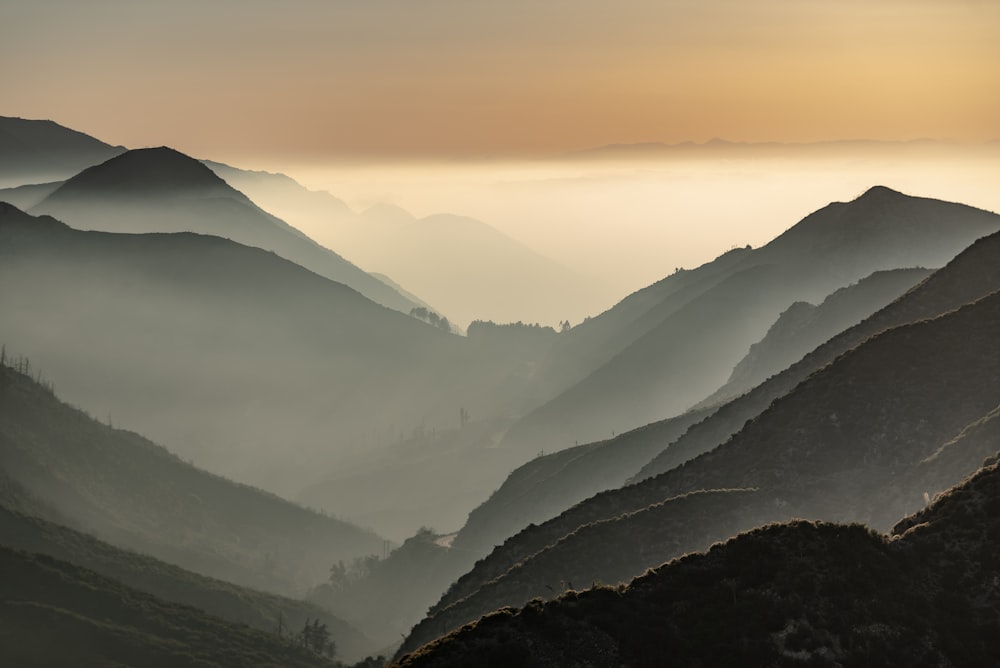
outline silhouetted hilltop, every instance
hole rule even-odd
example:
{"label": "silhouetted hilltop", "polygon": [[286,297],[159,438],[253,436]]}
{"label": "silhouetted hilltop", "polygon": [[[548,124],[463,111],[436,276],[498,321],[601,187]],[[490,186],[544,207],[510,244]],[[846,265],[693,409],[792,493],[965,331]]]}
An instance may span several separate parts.
{"label": "silhouetted hilltop", "polygon": [[123,146],[112,146],[80,132],[62,126],[50,120],[37,120],[9,117],[0,117],[0,184],[18,185],[63,179],[87,167],[104,161],[125,151]]}
{"label": "silhouetted hilltop", "polygon": [[153,148],[133,149],[100,164],[86,169],[67,180],[48,200],[51,205],[80,198],[141,198],[171,196],[190,198],[225,197],[250,202],[247,198],[233,189],[204,164],[170,148],[162,146]]}
{"label": "silhouetted hilltop", "polygon": [[0,366],[0,466],[6,476],[75,525],[113,544],[149,554],[206,575],[273,591],[292,592],[323,577],[334,560],[379,552],[383,539],[368,531],[300,507],[263,491],[203,472],[137,434],[110,427],[59,401],[49,390],[9,366]]}
{"label": "silhouetted hilltop", "polygon": [[532,601],[521,610],[505,608],[402,658],[401,666],[518,665],[661,665],[666,657],[680,665],[782,665],[807,661],[820,665],[988,665],[1000,650],[997,608],[1000,597],[994,584],[998,550],[998,518],[993,509],[1000,500],[1000,470],[992,464],[923,511],[897,525],[890,540],[862,527],[801,521],[767,526],[741,535],[706,552],[674,560],[632,581],[630,585],[568,592],[552,602]]}
{"label": "silhouetted hilltop", "polygon": [[280,627],[286,635],[300,631],[308,619],[317,619],[327,626],[341,658],[358,659],[379,649],[357,630],[318,606],[294,599],[268,594],[197,574],[148,556],[114,547],[87,534],[12,509],[0,501],[0,543],[5,547],[49,556],[93,571],[129,587],[141,590],[169,602],[190,606],[234,623],[245,624],[273,635]]}
{"label": "silhouetted hilltop", "polygon": [[5,575],[0,581],[0,638],[4,648],[4,661],[13,666],[97,665],[130,665],[174,667],[232,666],[242,668],[250,666],[329,666],[327,657],[301,647],[295,640],[224,620],[192,607],[168,602],[81,567],[46,556],[0,547],[0,569]]}
{"label": "silhouetted hilltop", "polygon": [[408,313],[415,305],[383,282],[371,276],[332,251],[319,245],[301,232],[261,209],[242,193],[234,189],[204,164],[169,147],[132,150],[83,171],[63,183],[31,209],[31,213],[52,215],[78,229],[123,232],[193,232],[218,236],[274,252],[320,275],[352,287],[377,303]]}
{"label": "silhouetted hilltop", "polygon": [[[874,188],[850,203],[833,203],[812,214],[761,249],[744,249],[691,274],[665,280],[656,288],[626,299],[634,305],[609,310],[601,326],[607,333],[580,347],[581,334],[565,341],[575,352],[553,351],[554,362],[540,369],[541,382],[558,388],[562,368],[591,369],[590,374],[521,420],[509,433],[504,442],[528,448],[560,449],[578,441],[598,440],[667,416],[679,414],[724,384],[731,371],[752,343],[760,340],[780,313],[795,301],[818,302],[823,297],[878,270],[915,266],[940,267],[975,239],[1000,229],[1000,216],[963,205],[903,195],[887,188]],[[604,353],[590,353],[591,345],[617,340],[626,346],[606,345]],[[588,360],[607,360],[591,366]],[[640,334],[618,334],[624,330]]]}

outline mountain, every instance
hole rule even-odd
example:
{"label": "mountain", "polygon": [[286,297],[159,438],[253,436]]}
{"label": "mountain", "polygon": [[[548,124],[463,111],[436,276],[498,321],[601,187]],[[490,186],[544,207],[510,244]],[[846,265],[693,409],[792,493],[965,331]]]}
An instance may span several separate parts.
{"label": "mountain", "polygon": [[487,500],[472,510],[453,542],[453,546],[475,555],[485,546],[500,542],[525,526],[546,521],[585,499],[603,491],[620,487],[668,443],[674,440],[693,424],[707,416],[706,410],[687,413],[636,429],[608,440],[575,446],[553,453],[543,454],[516,468]]}
{"label": "mountain", "polygon": [[995,234],[979,240],[957,256],[942,270],[936,272],[896,301],[818,347],[790,367],[721,407],[706,419],[692,427],[676,441],[672,443],[640,471],[634,480],[640,480],[664,472],[721,444],[769,406],[774,400],[791,390],[811,374],[835,360],[839,356],[881,331],[904,324],[935,317],[985,296],[1000,286],[1000,272],[994,259],[1000,254],[1000,237]]}
{"label": "mountain", "polygon": [[[305,487],[331,478],[340,461],[361,455],[380,458],[384,449],[413,437],[459,426],[460,409],[480,420],[510,412],[520,403],[530,378],[505,355],[487,355],[471,341],[375,304],[348,287],[321,277],[268,252],[215,237],[184,233],[135,235],[73,230],[49,217],[33,217],[10,207],[0,207],[0,298],[6,313],[0,324],[0,342],[39,363],[67,400],[108,421],[134,429],[208,470],[294,498]],[[482,466],[480,500],[520,461],[490,468],[490,453],[471,442],[466,458],[437,458],[434,473],[462,479],[469,465]],[[439,517],[413,517],[427,508],[420,497],[409,499],[401,512],[408,521],[436,525]],[[373,501],[402,482],[397,475],[363,491]],[[415,489],[429,498],[439,497],[440,488],[424,484]],[[421,470],[400,470],[406,481]]]}
{"label": "mountain", "polygon": [[464,327],[474,320],[555,324],[566,319],[580,319],[614,299],[614,288],[564,267],[529,248],[482,221],[466,216],[435,214],[419,218],[397,206],[382,203],[357,214],[342,201],[327,192],[308,190],[285,175],[239,170],[216,163],[207,163],[216,173],[270,211],[313,235],[321,243],[339,250],[368,271],[383,273],[426,299],[436,311]]}
{"label": "mountain", "polygon": [[4,574],[0,586],[0,639],[4,646],[4,662],[19,666],[89,665],[193,666],[297,666],[329,666],[327,657],[303,648],[293,640],[214,617],[197,609],[168,602],[81,567],[49,557],[0,547],[0,566]]}
{"label": "mountain", "polygon": [[999,650],[1000,595],[995,585],[1000,529],[994,508],[1000,501],[1000,469],[993,462],[929,507],[897,524],[888,537],[859,526],[799,521],[762,527],[712,547],[709,551],[673,560],[633,580],[629,585],[567,592],[554,601],[533,601],[521,609],[504,608],[401,658],[400,666],[528,665],[661,666],[666,657],[680,665],[789,665],[807,662],[816,665],[989,665]]}
{"label": "mountain", "polygon": [[[342,521],[307,510],[265,492],[202,471],[135,433],[110,427],[59,401],[49,389],[9,366],[0,366],[0,470],[26,495],[53,509],[42,516],[85,530],[114,545],[148,554],[199,573],[266,590],[292,593],[326,578],[330,565],[337,560],[381,552],[384,543],[379,536]],[[17,502],[14,510],[33,510]]]}
{"label": "mountain", "polygon": [[513,472],[497,492],[472,512],[454,543],[474,549],[502,540],[528,524],[548,520],[573,505],[599,492],[621,486],[693,425],[701,422],[716,410],[724,398],[740,394],[790,365],[818,345],[882,307],[932,272],[921,269],[899,269],[876,273],[829,296],[818,307],[799,301],[783,312],[762,341],[751,346],[749,353],[736,367],[728,383],[692,411],[620,435],[612,439],[573,447],[532,460]]}
{"label": "mountain", "polygon": [[105,161],[125,151],[124,147],[110,145],[87,135],[62,126],[50,120],[33,120],[10,117],[0,117],[0,184],[6,187],[65,179],[83,169]]}
{"label": "mountain", "polygon": [[242,193],[234,189],[202,163],[172,149],[161,147],[131,150],[85,170],[67,180],[29,210],[35,214],[51,215],[78,229],[124,232],[193,232],[218,236],[274,252],[318,274],[351,287],[378,303],[406,313],[416,305],[381,281],[371,276],[332,251],[319,245],[299,231],[261,209]]}
{"label": "mountain", "polygon": [[[501,605],[520,605],[561,578],[586,583],[620,577],[623,568],[644,568],[720,539],[735,526],[744,529],[758,523],[804,517],[846,522],[861,521],[885,529],[897,518],[920,507],[927,496],[958,481],[995,449],[995,443],[965,439],[946,456],[935,455],[942,447],[994,412],[1000,400],[994,380],[1000,368],[992,333],[1000,322],[1000,290],[937,317],[886,330],[846,353],[777,400],[723,445],[667,472],[634,485],[596,495],[543,525],[527,527],[478,563],[449,590],[403,646],[406,651]],[[985,239],[923,284],[927,307],[941,294],[931,284],[977,283],[982,275],[974,268],[995,265],[995,234],[992,253],[984,253]],[[673,510],[684,498],[701,490],[757,489],[750,501],[730,495],[718,497],[727,509],[701,514]]]}
{"label": "mountain", "polygon": [[244,624],[268,633],[274,633],[280,628],[297,632],[311,619],[317,619],[328,627],[339,656],[349,660],[358,660],[379,648],[357,630],[318,606],[301,601],[256,591],[220,580],[202,576],[148,556],[120,549],[84,533],[18,511],[4,505],[0,509],[0,542],[4,547],[47,556],[79,566],[169,602],[193,607],[233,623]]}
{"label": "mountain", "polygon": [[849,286],[837,290],[817,305],[797,301],[781,314],[761,341],[752,345],[748,353],[735,367],[728,382],[699,404],[699,408],[719,405],[755,387],[774,375],[789,367],[815,348],[884,307],[930,274],[929,269],[897,269],[877,272]]}
{"label": "mountain", "polygon": [[[609,311],[578,327],[579,333],[565,339],[538,371],[542,386],[567,388],[518,422],[504,440],[528,449],[561,449],[576,441],[593,441],[669,416],[679,414],[723,385],[732,370],[753,343],[760,340],[781,312],[797,301],[816,302],[830,293],[878,270],[915,266],[940,267],[977,238],[1000,229],[1000,216],[967,206],[908,196],[877,185],[850,203],[834,203],[818,210],[763,247],[734,251],[695,271],[677,274],[633,295]],[[593,370],[573,385],[563,385],[584,369]]]}

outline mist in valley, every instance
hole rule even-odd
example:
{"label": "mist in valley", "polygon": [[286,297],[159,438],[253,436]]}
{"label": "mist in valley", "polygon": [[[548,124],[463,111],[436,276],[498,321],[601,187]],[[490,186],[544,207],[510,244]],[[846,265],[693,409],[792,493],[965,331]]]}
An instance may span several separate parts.
{"label": "mist in valley", "polygon": [[0,571],[0,644],[10,665],[381,667],[499,665],[988,665],[1000,654],[998,488],[1000,477],[1000,149],[997,88],[999,6],[986,2],[672,2],[463,4],[450,2],[14,3],[0,23],[4,107],[0,114]]}

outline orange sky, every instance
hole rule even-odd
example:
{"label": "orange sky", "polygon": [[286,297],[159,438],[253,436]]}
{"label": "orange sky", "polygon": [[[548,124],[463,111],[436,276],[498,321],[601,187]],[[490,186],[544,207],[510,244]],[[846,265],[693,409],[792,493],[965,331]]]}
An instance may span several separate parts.
{"label": "orange sky", "polygon": [[746,141],[809,141],[851,138],[904,139],[928,137],[979,141],[1000,138],[1000,3],[993,0],[622,0],[599,2],[572,0],[512,0],[498,4],[463,0],[176,0],[170,3],[147,0],[31,1],[6,2],[0,13],[0,114],[49,119],[129,147],[164,143],[194,155],[222,159],[422,156],[545,155],[611,143],[701,141],[717,136]]}

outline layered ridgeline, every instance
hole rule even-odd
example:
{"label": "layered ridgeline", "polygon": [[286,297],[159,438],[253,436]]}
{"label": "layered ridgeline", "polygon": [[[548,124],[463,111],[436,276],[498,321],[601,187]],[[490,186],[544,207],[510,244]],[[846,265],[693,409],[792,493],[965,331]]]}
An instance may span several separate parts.
{"label": "layered ridgeline", "polygon": [[628,297],[612,309],[574,328],[559,344],[539,371],[540,390],[559,394],[521,420],[506,436],[506,443],[521,443],[527,448],[555,450],[580,442],[598,440],[684,411],[722,386],[751,344],[760,340],[780,313],[796,300],[816,303],[832,292],[879,270],[903,267],[940,267],[977,238],[1000,229],[1000,216],[962,205],[904,195],[883,187],[874,187],[852,202],[831,204],[810,215],[760,249],[736,249],[693,271],[682,271]]}
{"label": "layered ridgeline", "polygon": [[[503,356],[484,356],[470,341],[375,304],[351,289],[317,275],[268,252],[215,237],[185,233],[133,235],[74,230],[48,217],[34,218],[6,205],[0,211],[0,298],[6,310],[0,337],[10,348],[41,362],[63,397],[96,415],[137,430],[208,469],[289,495],[327,474],[339,456],[402,440],[415,432],[458,426],[461,409],[478,418],[510,409],[506,402],[520,402],[528,379]],[[482,448],[474,447],[441,475],[460,475]],[[482,484],[491,489],[510,468],[495,471]]]}
{"label": "layered ridgeline", "polygon": [[0,506],[0,546],[49,556],[93,571],[127,586],[153,595],[165,601],[193,607],[230,622],[247,625],[270,634],[290,635],[300,631],[313,619],[326,626],[338,657],[347,660],[358,660],[380,649],[359,631],[322,608],[306,602],[246,588],[218,579],[206,577],[151,557],[112,546],[89,535],[17,510],[2,502]]}
{"label": "layered ridgeline", "polygon": [[378,303],[407,313],[417,305],[384,283],[260,208],[242,193],[234,189],[199,161],[166,147],[131,150],[82,171],[58,186],[30,209],[31,213],[51,215],[78,229],[124,232],[193,232],[218,236],[273,252],[318,274],[349,286]]}
{"label": "layered ridgeline", "polygon": [[735,368],[729,382],[695,410],[627,432],[612,439],[573,447],[532,460],[513,472],[499,489],[485,502],[473,510],[461,532],[459,545],[488,547],[503,540],[528,524],[543,522],[596,493],[621,486],[693,425],[702,421],[717,409],[721,397],[734,396],[789,366],[811,350],[880,309],[932,272],[925,269],[899,269],[878,272],[850,286],[837,290],[816,306],[799,301],[784,311],[765,336]]}
{"label": "layered ridgeline", "polygon": [[219,667],[284,666],[303,668],[331,665],[326,654],[303,647],[289,634],[284,637],[216,617],[193,607],[169,602],[79,566],[46,556],[0,547],[0,568],[5,576],[0,581],[0,640],[4,648],[4,663],[14,666],[96,665],[107,666]]}
{"label": "layered ridgeline", "polygon": [[[1000,323],[1000,291],[961,306],[963,300],[1000,288],[1000,276],[996,271],[1000,234],[977,243],[922,284],[872,318],[893,312],[944,314],[886,330],[844,354],[778,399],[723,445],[672,470],[638,484],[599,494],[545,523],[524,529],[480,562],[448,591],[403,646],[410,650],[442,633],[505,605],[521,605],[532,596],[548,596],[571,583],[611,582],[640,574],[643,569],[761,523],[797,517],[863,522],[884,529],[896,518],[923,505],[926,498],[971,472],[995,446],[980,439],[956,438],[993,413],[1000,402],[1000,391],[995,382],[1000,366],[994,335]],[[710,502],[710,512],[691,511]],[[745,492],[700,491],[741,489]],[[955,438],[954,445],[937,452]]]}
{"label": "layered ridgeline", "polygon": [[613,302],[618,294],[614,287],[560,265],[482,221],[466,216],[440,214],[418,217],[396,206],[381,203],[358,214],[328,192],[308,190],[285,175],[241,170],[217,163],[207,163],[217,174],[265,208],[299,228],[308,230],[319,242],[344,254],[370,271],[385,273],[431,303],[463,327],[476,320],[540,322],[551,324],[568,319],[576,321]]}
{"label": "layered ridgeline", "polygon": [[[297,594],[327,577],[331,563],[370,554],[382,554],[383,539],[371,532],[293,504],[265,492],[199,470],[159,446],[134,433],[105,425],[56,399],[51,390],[9,366],[0,366],[0,468],[6,481],[2,504],[13,510],[72,525],[117,546],[148,554],[198,573],[275,592]],[[22,528],[8,517],[2,543],[25,540],[30,532],[50,531],[44,527]],[[20,544],[25,549],[47,551],[35,544]]]}
{"label": "layered ridgeline", "polygon": [[568,592],[552,602],[533,601],[521,610],[506,608],[458,630],[402,659],[401,666],[529,665],[653,666],[668,661],[683,665],[788,665],[808,662],[817,665],[990,665],[1000,651],[1000,591],[995,584],[1000,552],[1000,467],[992,463],[915,515],[902,520],[887,537],[862,527],[801,521],[767,526],[741,535],[702,554],[687,555],[636,578],[629,585]]}
{"label": "layered ridgeline", "polygon": [[123,146],[113,146],[80,132],[70,129],[48,120],[34,120],[0,116],[0,187],[11,185],[36,184],[65,179],[85,168],[105,161],[125,151]]}

